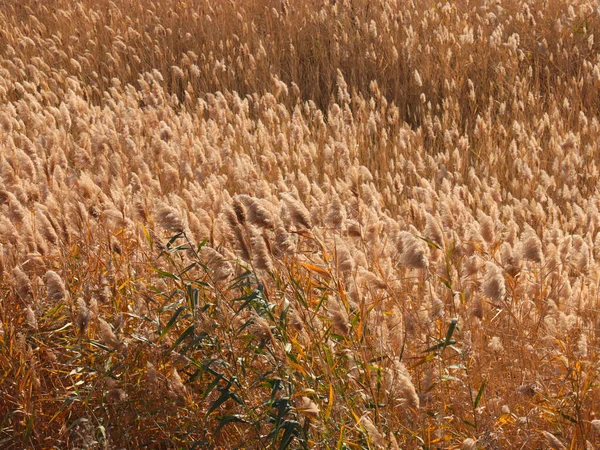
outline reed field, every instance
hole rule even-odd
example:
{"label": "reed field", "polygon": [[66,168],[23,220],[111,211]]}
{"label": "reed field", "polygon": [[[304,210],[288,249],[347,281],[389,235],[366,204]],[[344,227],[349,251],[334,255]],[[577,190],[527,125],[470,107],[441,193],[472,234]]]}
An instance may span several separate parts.
{"label": "reed field", "polygon": [[596,0],[243,0],[113,0],[0,0],[0,449],[600,449],[600,26],[600,3]]}

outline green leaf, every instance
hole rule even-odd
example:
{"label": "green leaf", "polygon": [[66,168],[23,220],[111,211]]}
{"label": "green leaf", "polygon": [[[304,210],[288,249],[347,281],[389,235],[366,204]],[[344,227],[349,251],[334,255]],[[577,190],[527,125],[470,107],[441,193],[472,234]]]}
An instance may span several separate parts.
{"label": "green leaf", "polygon": [[232,383],[231,381],[228,385],[222,388],[218,388],[221,390],[221,394],[217,400],[212,404],[205,417],[207,417],[221,405],[230,399],[234,401],[239,404],[243,404],[243,401],[239,395],[234,392],[230,391]]}
{"label": "green leaf", "polygon": [[477,426],[469,421],[465,419],[462,419],[463,423],[464,423],[469,426],[475,429],[477,429]]}
{"label": "green leaf", "polygon": [[207,388],[204,394],[203,398],[207,398],[207,397],[218,384],[220,380],[224,378],[221,374],[215,373],[215,377],[211,383]]}
{"label": "green leaf", "polygon": [[159,276],[173,279],[177,281],[180,281],[179,277],[173,274],[157,268],[152,268],[152,270],[156,272]]}
{"label": "green leaf", "polygon": [[278,378],[268,378],[270,379],[266,379],[264,383],[265,387],[270,387],[271,389],[271,393],[269,401],[267,402],[271,407],[276,400],[276,396],[278,392],[282,389],[282,380]]}
{"label": "green leaf", "polygon": [[197,349],[200,343],[208,338],[209,339],[210,339],[210,335],[209,334],[205,332],[201,332],[184,347],[178,352],[182,355],[186,355],[190,350],[194,350]]}
{"label": "green leaf", "polygon": [[246,420],[245,420],[241,414],[235,414],[233,415],[229,415],[224,417],[220,419],[219,425],[216,428],[214,432],[215,435],[218,434],[221,429],[222,428],[226,425],[230,423],[250,423]]}
{"label": "green leaf", "polygon": [[210,408],[207,412],[205,417],[207,417],[221,405],[231,398],[231,394],[228,388],[223,388],[221,392],[221,394],[213,403]]}
{"label": "green leaf", "polygon": [[170,249],[173,252],[182,251],[193,250],[186,244],[181,244],[177,246]]}
{"label": "green leaf", "polygon": [[257,304],[261,304],[259,303],[260,297],[256,289],[249,294],[245,296],[238,298],[234,299],[234,302],[243,301],[243,304],[237,309],[236,315],[246,308],[250,305],[255,306],[255,309],[258,309]]}
{"label": "green leaf", "polygon": [[577,419],[574,418],[561,411],[560,414],[563,418],[575,424],[579,424],[578,423]]}
{"label": "green leaf", "polygon": [[439,277],[440,281],[450,290],[452,291],[453,289],[451,283],[447,280],[441,277]]}
{"label": "green leaf", "polygon": [[181,306],[176,310],[167,324],[161,332],[160,337],[164,336],[174,325],[176,323],[177,319],[181,312],[185,310],[188,306]]}
{"label": "green leaf", "polygon": [[441,248],[439,245],[432,241],[425,238],[421,236],[419,236],[420,239],[427,243],[427,245],[433,248],[440,250]]}
{"label": "green leaf", "polygon": [[171,237],[166,246],[166,247],[170,249],[172,244],[178,239],[184,236],[185,234],[182,232],[180,232]]}
{"label": "green leaf", "polygon": [[195,312],[197,308],[199,303],[199,293],[200,293],[199,289],[195,288],[190,284],[187,284],[186,287],[187,292],[187,296],[190,302],[191,309]]}
{"label": "green leaf", "polygon": [[111,352],[112,350],[112,349],[105,345],[99,342],[94,340],[90,340],[90,345],[101,349],[106,351]]}
{"label": "green leaf", "polygon": [[[458,325],[458,320],[457,318],[453,318],[449,326],[445,339],[444,343],[443,348],[444,349],[449,345],[451,344],[451,340],[452,336]],[[453,345],[456,341],[452,342]]]}
{"label": "green leaf", "polygon": [[197,245],[196,253],[199,253],[204,246],[209,242],[207,241],[209,240],[205,239]]}
{"label": "green leaf", "polygon": [[193,325],[189,326],[175,342],[172,347],[174,349],[186,339],[194,334],[195,327],[196,326]]}
{"label": "green leaf", "polygon": [[67,429],[70,430],[77,426],[77,425],[81,423],[87,422],[90,420],[84,417],[80,417],[82,418],[79,418],[74,421],[67,426]]}
{"label": "green leaf", "polygon": [[279,450],[284,450],[288,448],[291,444],[293,440],[298,434],[301,428],[300,423],[296,421],[288,420],[283,423],[282,427],[285,431],[279,446]]}
{"label": "green leaf", "polygon": [[232,280],[232,283],[229,288],[230,290],[244,287],[244,286],[249,284],[249,278],[253,275],[251,271],[247,270],[245,270],[245,272],[240,275]]}
{"label": "green leaf", "polygon": [[179,276],[181,276],[180,277],[188,272],[196,266],[197,264],[198,263],[194,262],[190,264],[182,270]]}
{"label": "green leaf", "polygon": [[479,389],[478,393],[474,401],[473,409],[474,408],[475,410],[478,406],[481,400],[484,390],[487,380],[484,380],[481,385]]}
{"label": "green leaf", "polygon": [[435,345],[428,348],[421,353],[426,353],[438,350],[442,348],[444,348],[449,345],[455,344],[457,342],[453,340],[452,340],[448,342],[444,341],[442,341]]}
{"label": "green leaf", "polygon": [[276,435],[285,416],[289,413],[290,409],[289,402],[289,397],[282,397],[274,400],[272,406],[277,409],[277,416],[275,419],[275,427],[273,431],[268,435],[272,436]]}

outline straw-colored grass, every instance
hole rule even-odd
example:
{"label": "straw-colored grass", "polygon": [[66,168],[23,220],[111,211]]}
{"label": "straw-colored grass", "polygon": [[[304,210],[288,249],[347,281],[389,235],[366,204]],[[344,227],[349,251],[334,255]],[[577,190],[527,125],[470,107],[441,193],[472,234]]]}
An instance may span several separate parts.
{"label": "straw-colored grass", "polygon": [[595,448],[600,445],[599,314],[600,252],[599,171],[600,9],[596,1],[515,1],[253,0],[240,2],[88,0],[0,2],[0,448],[246,448],[250,449],[463,448]]}

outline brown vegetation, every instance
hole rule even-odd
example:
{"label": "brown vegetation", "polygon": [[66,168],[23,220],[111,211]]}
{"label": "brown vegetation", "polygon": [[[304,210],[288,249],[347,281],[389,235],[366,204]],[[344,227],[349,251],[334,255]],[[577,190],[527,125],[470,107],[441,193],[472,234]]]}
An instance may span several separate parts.
{"label": "brown vegetation", "polygon": [[599,166],[600,11],[594,1],[459,1],[450,3],[376,0],[298,1],[253,0],[241,2],[89,0],[0,2],[0,448],[465,448],[594,448],[600,444],[599,338],[600,220]]}

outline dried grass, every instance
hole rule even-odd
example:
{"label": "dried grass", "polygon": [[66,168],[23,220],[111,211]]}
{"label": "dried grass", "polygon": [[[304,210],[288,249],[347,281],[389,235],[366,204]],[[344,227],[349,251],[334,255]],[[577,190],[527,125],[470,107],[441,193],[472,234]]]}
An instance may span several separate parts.
{"label": "dried grass", "polygon": [[600,14],[594,1],[456,2],[338,1],[158,2],[28,0],[0,3],[0,331],[0,448],[185,448],[200,444],[212,448],[377,448],[477,448],[587,448],[600,445],[598,402],[600,239],[599,166]]}

